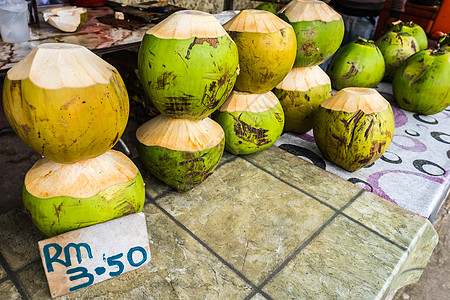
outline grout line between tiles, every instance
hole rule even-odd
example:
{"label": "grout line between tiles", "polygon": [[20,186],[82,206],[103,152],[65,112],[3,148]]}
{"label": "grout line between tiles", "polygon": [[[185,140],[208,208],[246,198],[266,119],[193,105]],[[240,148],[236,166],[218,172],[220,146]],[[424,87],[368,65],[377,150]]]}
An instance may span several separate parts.
{"label": "grout line between tiles", "polygon": [[270,175],[280,181],[301,192],[311,198],[326,206],[336,212],[336,211],[340,210],[321,200],[315,196],[309,193],[289,182],[272,173],[272,172],[267,170],[263,168],[257,164],[249,160],[243,156],[241,158],[253,165],[257,168]]}
{"label": "grout line between tiles", "polygon": [[30,262],[16,270],[14,273],[17,274],[21,272],[30,268],[32,264],[36,263],[41,261],[41,258],[37,258],[39,259],[36,259]]}
{"label": "grout line between tiles", "polygon": [[17,278],[15,273],[11,268],[9,264],[6,260],[2,253],[0,251],[0,264],[6,272],[7,276],[12,282],[16,288],[22,298],[22,300],[28,300],[29,298],[26,293],[18,278]]}
{"label": "grout line between tiles", "polygon": [[[346,214],[344,213],[342,208],[338,210],[325,202],[312,195],[298,187],[290,183],[269,171],[263,168],[255,163],[244,158],[247,161],[259,169],[265,172],[280,181],[301,192],[317,201],[335,211],[339,213],[351,221],[382,238],[384,240],[404,251],[409,250],[405,247],[400,245],[394,241],[367,226]],[[364,189],[362,189],[357,193],[360,194],[363,192],[369,192]]]}
{"label": "grout line between tiles", "polygon": [[180,227],[214,256],[226,266],[230,269],[244,281],[251,286],[254,292],[262,295],[269,300],[273,299],[271,297],[261,290],[253,283],[243,274],[235,268],[223,258],[219,255],[209,246],[192,232],[183,224],[180,222],[168,212],[154,201],[150,202],[153,204],[162,212],[173,221],[176,225]]}
{"label": "grout line between tiles", "polygon": [[346,218],[362,227],[378,236],[382,239],[391,244],[395,246],[403,251],[408,251],[408,248],[401,245],[393,241],[371,228],[365,225],[359,221],[348,215],[342,212],[342,216],[346,217]]}
{"label": "grout line between tiles", "polygon": [[[270,281],[291,261],[307,246],[330,224],[332,223],[337,216],[341,215],[342,211],[352,204],[357,198],[361,196],[364,191],[365,190],[361,190],[343,206],[337,211],[319,228],[305,241],[285,259],[272,273],[268,275],[268,276],[257,288],[261,291],[265,286]],[[256,294],[254,289],[244,300],[250,299]]]}

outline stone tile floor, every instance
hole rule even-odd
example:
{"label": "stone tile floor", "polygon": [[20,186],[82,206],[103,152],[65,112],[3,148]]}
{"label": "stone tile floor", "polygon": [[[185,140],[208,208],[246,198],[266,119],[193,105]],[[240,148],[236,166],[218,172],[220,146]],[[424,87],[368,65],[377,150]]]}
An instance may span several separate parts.
{"label": "stone tile floor", "polygon": [[[424,269],[437,242],[436,232],[428,221],[275,147],[271,147],[265,151],[243,157],[232,156],[226,153],[219,166],[209,179],[189,192],[179,193],[158,181],[141,169],[146,181],[147,201],[143,211],[147,219],[152,259],[147,266],[61,297],[61,299],[332,299],[381,299],[396,289],[417,279]],[[32,224],[27,215],[19,208],[0,215],[0,299],[46,299],[50,297],[36,242],[45,238]]]}
{"label": "stone tile floor", "polygon": [[450,294],[450,283],[448,279],[450,278],[450,195],[449,195],[437,215],[437,217],[433,224],[439,236],[439,241],[422,275],[417,283],[412,284],[400,289],[395,295],[394,300],[431,300],[448,299]]}

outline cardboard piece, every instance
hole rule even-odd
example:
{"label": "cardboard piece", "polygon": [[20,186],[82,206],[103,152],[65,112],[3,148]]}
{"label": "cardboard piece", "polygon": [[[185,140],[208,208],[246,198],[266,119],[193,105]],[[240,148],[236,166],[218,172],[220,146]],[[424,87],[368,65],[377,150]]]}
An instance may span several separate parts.
{"label": "cardboard piece", "polygon": [[142,212],[72,231],[47,239],[38,242],[39,249],[44,269],[52,298],[54,298],[111,278],[146,265],[151,259],[145,215]]}

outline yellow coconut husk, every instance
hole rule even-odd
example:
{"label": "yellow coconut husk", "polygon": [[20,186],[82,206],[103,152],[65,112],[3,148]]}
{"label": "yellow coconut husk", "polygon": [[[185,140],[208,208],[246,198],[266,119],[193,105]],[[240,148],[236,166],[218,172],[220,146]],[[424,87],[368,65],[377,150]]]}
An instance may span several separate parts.
{"label": "yellow coconut husk", "polygon": [[41,88],[46,89],[79,88],[87,87],[97,84],[108,84],[115,68],[84,47],[74,44],[52,43],[48,43],[37,46],[34,50],[7,72],[7,78],[12,81],[29,79],[33,84]]}
{"label": "yellow coconut husk", "polygon": [[62,31],[67,32],[74,32],[82,26],[86,22],[87,18],[87,9],[83,7],[69,6],[59,7],[51,8],[47,9],[42,12],[44,20],[54,27]]}
{"label": "yellow coconut husk", "polygon": [[249,9],[242,11],[236,16],[226,23],[223,27],[228,31],[247,32],[270,33],[279,31],[281,29],[292,26],[278,17],[272,13],[266,11],[260,10]]}
{"label": "yellow coconut husk", "polygon": [[349,87],[341,90],[326,100],[321,104],[322,107],[336,111],[341,111],[349,113],[352,113],[360,110],[366,114],[376,113],[384,111],[390,106],[389,102],[383,97],[373,88],[361,88]]}
{"label": "yellow coconut husk", "polygon": [[256,112],[254,113],[266,111],[270,109],[279,103],[278,99],[272,91],[262,94],[257,94],[249,93],[245,92],[233,91],[230,95],[225,103],[221,106],[220,111],[234,112],[237,111]]}
{"label": "yellow coconut husk", "polygon": [[320,20],[325,22],[329,22],[341,19],[340,15],[324,2],[319,0],[293,0],[280,10],[279,14],[283,13],[289,18],[290,22],[309,21]]}
{"label": "yellow coconut husk", "polygon": [[314,87],[322,85],[331,84],[331,81],[328,75],[318,66],[311,66],[313,67],[292,68],[286,77],[276,87],[277,89],[291,91],[307,91]]}
{"label": "yellow coconut husk", "polygon": [[60,196],[68,196],[76,198],[88,198],[96,195],[100,192],[114,185],[129,182],[137,176],[138,170],[132,161],[125,155],[119,151],[109,150],[109,151],[97,157],[80,161],[73,164],[63,164],[52,161],[46,158],[39,159],[25,176],[25,186],[28,192],[34,196],[40,198],[48,198]]}
{"label": "yellow coconut husk", "polygon": [[228,34],[216,18],[212,15],[204,12],[192,10],[183,10],[174,13],[164,20],[148,30],[147,33],[163,39],[189,39],[193,37],[202,38],[207,38],[220,37]]}
{"label": "yellow coconut husk", "polygon": [[222,128],[219,124],[208,117],[202,120],[172,119],[163,115],[159,115],[139,127],[136,132],[136,136],[139,142],[147,146],[158,146],[174,150],[185,151],[199,151],[211,148],[220,143],[224,138],[224,133]]}

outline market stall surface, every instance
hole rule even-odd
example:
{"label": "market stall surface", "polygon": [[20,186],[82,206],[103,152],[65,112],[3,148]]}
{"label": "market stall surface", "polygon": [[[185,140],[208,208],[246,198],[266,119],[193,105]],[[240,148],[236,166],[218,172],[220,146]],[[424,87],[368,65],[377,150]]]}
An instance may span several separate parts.
{"label": "market stall surface", "polygon": [[[429,221],[338,177],[276,147],[258,153],[240,157],[226,153],[213,175],[200,185],[186,193],[177,192],[154,178],[141,168],[146,184],[146,204],[143,211],[146,215],[152,260],[144,267],[61,297],[63,299],[220,299],[381,299],[401,286],[416,281],[424,269],[437,242],[437,234]],[[46,299],[50,296],[36,242],[45,238],[33,225],[28,216],[21,210],[16,209],[0,215],[0,295],[6,299]]]}

